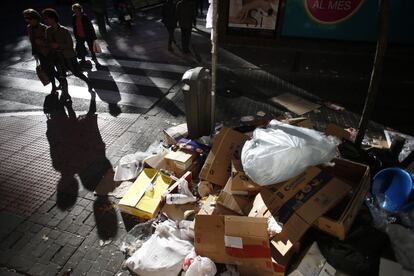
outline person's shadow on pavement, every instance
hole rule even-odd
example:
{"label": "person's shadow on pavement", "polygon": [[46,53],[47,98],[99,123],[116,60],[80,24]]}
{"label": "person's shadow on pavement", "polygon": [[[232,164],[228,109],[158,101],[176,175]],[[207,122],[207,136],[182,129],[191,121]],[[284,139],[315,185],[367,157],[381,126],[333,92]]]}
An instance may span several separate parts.
{"label": "person's shadow on pavement", "polygon": [[[118,105],[121,99],[121,96],[117,84],[113,78],[110,73],[109,68],[100,64],[95,66],[97,70],[93,71],[91,67],[87,69],[88,74],[88,78],[92,80],[93,89],[97,94],[102,101],[108,103],[108,109],[110,114],[115,117],[119,115],[122,112],[120,107]],[[100,80],[97,80],[98,76]]]}
{"label": "person's shadow on pavement", "polygon": [[100,195],[96,197],[93,207],[98,233],[101,238],[106,239],[116,236],[118,224],[115,210],[112,202],[108,199],[107,194],[113,190],[116,186],[102,188],[98,186],[104,177],[112,173],[112,166],[105,154],[105,144],[102,139],[98,126],[98,122],[96,113],[96,103],[93,94],[90,104],[88,114],[77,117],[75,112],[70,104],[62,105],[58,108],[58,112],[49,117],[47,121],[47,130],[46,134],[50,147],[50,153],[53,167],[61,173],[61,177],[57,184],[56,203],[58,208],[62,210],[66,210],[74,206],[77,200],[80,183],[86,190],[93,191],[98,190]]}

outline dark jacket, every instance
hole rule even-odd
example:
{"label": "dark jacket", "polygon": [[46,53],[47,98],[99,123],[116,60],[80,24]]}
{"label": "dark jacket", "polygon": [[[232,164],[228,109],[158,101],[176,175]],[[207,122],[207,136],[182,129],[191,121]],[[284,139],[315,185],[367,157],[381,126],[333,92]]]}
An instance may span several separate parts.
{"label": "dark jacket", "polygon": [[48,43],[46,39],[46,32],[47,26],[41,23],[40,22],[37,26],[33,27],[29,25],[27,26],[27,30],[29,38],[31,43],[32,49],[32,54],[35,55],[39,55],[39,54],[46,57],[49,53],[50,52],[50,48]]}
{"label": "dark jacket", "polygon": [[[85,15],[87,14],[82,13],[82,23],[86,37],[84,39],[87,41],[92,41],[97,39],[97,37],[94,29],[90,19]],[[74,35],[76,40],[82,39],[78,36],[77,32],[76,19],[76,15],[75,13],[72,17],[72,22]]]}
{"label": "dark jacket", "polygon": [[59,44],[59,49],[57,50],[53,50],[51,51],[57,52],[61,52],[65,58],[72,58],[76,56],[76,54],[73,47],[73,41],[70,33],[68,29],[58,24],[59,25],[55,28],[49,26],[46,30],[46,39],[49,44],[55,43]]}
{"label": "dark jacket", "polygon": [[194,0],[181,0],[177,3],[176,12],[176,16],[178,21],[181,28],[186,29],[191,29],[194,20],[195,12],[195,4]]}
{"label": "dark jacket", "polygon": [[176,4],[174,0],[167,0],[164,4],[162,8],[162,21],[167,28],[174,28],[177,26],[176,11]]}

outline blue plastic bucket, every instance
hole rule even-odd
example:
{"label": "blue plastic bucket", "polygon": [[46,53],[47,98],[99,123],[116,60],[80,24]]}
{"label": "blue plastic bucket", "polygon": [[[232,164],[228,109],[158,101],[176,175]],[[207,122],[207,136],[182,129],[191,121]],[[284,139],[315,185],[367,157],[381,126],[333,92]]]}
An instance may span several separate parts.
{"label": "blue plastic bucket", "polygon": [[372,193],[376,199],[380,207],[387,211],[392,212],[397,212],[406,204],[413,187],[412,179],[409,173],[404,170],[400,168],[392,167],[394,168],[387,168],[380,171],[374,176],[373,180],[372,189]]}

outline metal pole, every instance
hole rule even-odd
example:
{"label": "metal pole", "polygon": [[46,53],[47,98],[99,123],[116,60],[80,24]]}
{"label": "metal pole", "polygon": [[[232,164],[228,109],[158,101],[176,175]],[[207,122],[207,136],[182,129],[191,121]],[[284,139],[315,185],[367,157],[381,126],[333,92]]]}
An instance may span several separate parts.
{"label": "metal pole", "polygon": [[375,101],[381,78],[383,63],[384,58],[387,46],[388,33],[389,29],[389,5],[388,0],[379,0],[379,7],[378,20],[379,24],[378,33],[379,31],[378,37],[372,72],[369,86],[365,101],[363,112],[359,123],[358,132],[355,142],[356,147],[360,148],[363,139],[371,116],[374,109]]}
{"label": "metal pole", "polygon": [[215,115],[215,103],[216,81],[216,77],[217,55],[217,32],[218,10],[218,0],[212,0],[213,9],[212,10],[213,15],[212,16],[212,28],[211,41],[212,45],[211,52],[212,56],[211,57],[211,108],[211,120],[212,130],[211,135],[215,134],[214,133],[215,121],[214,123]]}

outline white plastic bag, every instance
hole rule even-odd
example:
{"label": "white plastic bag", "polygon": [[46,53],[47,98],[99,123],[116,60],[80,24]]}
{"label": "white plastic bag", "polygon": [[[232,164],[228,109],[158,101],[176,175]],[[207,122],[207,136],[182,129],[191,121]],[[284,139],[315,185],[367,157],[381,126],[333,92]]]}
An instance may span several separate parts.
{"label": "white plastic bag", "polygon": [[176,276],[180,272],[184,258],[195,248],[190,241],[181,239],[174,234],[178,233],[177,230],[176,223],[168,220],[159,224],[156,229],[154,234],[129,258],[126,261],[127,267],[139,275],[144,276]]}
{"label": "white plastic bag", "polygon": [[121,158],[116,168],[115,167],[114,181],[124,181],[136,178],[141,171],[143,167],[143,160],[149,156],[150,154],[142,152],[140,152],[133,154],[129,154]]}
{"label": "white plastic bag", "polygon": [[305,128],[290,125],[282,123],[276,120],[272,120],[266,129],[256,129],[253,134],[253,139],[245,143],[242,150],[241,159],[244,171],[254,182],[262,186],[275,184],[289,179],[298,175],[304,171],[307,167],[329,162],[335,157],[336,153],[337,138],[331,136],[327,136],[317,131]]}
{"label": "white plastic bag", "polygon": [[213,276],[217,273],[217,269],[215,263],[208,258],[206,257],[196,256],[193,260],[188,269],[186,272],[186,276]]}

